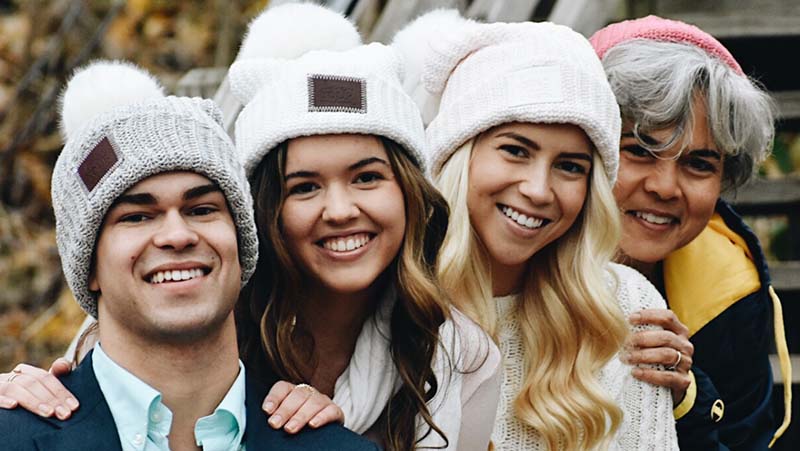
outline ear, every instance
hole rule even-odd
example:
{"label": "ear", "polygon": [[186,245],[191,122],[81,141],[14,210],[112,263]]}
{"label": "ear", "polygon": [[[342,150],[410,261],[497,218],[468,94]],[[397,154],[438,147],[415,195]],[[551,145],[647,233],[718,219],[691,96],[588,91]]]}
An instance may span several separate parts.
{"label": "ear", "polygon": [[96,275],[95,264],[92,264],[89,276],[89,282],[88,287],[90,292],[96,293],[100,293],[100,287]]}

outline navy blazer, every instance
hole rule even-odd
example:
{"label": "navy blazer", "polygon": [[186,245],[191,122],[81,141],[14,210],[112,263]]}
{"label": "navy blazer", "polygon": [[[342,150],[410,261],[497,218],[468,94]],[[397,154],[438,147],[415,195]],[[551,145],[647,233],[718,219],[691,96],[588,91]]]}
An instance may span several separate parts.
{"label": "navy blazer", "polygon": [[[52,450],[75,451],[97,450],[110,451],[121,451],[121,444],[111,412],[97,382],[93,369],[91,352],[73,372],[61,379],[62,383],[80,400],[81,406],[68,420],[62,421],[52,418],[42,418],[23,409],[0,410],[0,448],[6,451],[48,451]],[[246,403],[247,423],[243,440],[247,451],[319,450],[336,451],[372,451],[380,449],[374,443],[337,424],[328,425],[318,429],[306,428],[298,434],[291,435],[281,430],[275,430],[268,425],[266,415],[261,409],[261,404],[267,392],[266,387],[257,383],[255,378],[247,373],[246,382]]]}

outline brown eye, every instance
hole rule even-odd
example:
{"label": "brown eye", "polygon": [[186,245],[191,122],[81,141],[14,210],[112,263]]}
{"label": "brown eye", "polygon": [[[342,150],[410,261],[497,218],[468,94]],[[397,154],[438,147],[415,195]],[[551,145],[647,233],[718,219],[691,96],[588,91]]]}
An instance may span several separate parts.
{"label": "brown eye", "polygon": [[524,157],[528,155],[527,150],[523,147],[510,144],[504,144],[499,147],[499,149],[515,157]]}
{"label": "brown eye", "polygon": [[564,161],[556,164],[557,168],[569,173],[576,174],[585,174],[588,172],[586,166],[570,161]]}
{"label": "brown eye", "polygon": [[700,158],[691,158],[686,162],[687,166],[694,170],[699,172],[712,173],[716,172],[716,166],[710,162],[704,159]]}
{"label": "brown eye", "polygon": [[652,153],[646,149],[639,145],[629,145],[627,146],[623,146],[622,149],[623,151],[628,153],[635,157],[646,158],[653,157]]}
{"label": "brown eye", "polygon": [[133,213],[135,214],[130,214],[120,217],[119,222],[132,223],[140,223],[145,221],[150,218],[146,215],[141,213]]}
{"label": "brown eye", "polygon": [[358,175],[354,181],[356,183],[370,183],[385,179],[382,175],[376,172],[365,172],[367,173],[362,173]]}
{"label": "brown eye", "polygon": [[300,183],[292,187],[289,191],[289,195],[298,194],[307,194],[315,191],[320,188],[316,184],[309,182],[304,183]]}
{"label": "brown eye", "polygon": [[191,209],[190,214],[190,215],[195,216],[203,216],[211,214],[217,211],[218,211],[218,209],[210,206],[199,206]]}

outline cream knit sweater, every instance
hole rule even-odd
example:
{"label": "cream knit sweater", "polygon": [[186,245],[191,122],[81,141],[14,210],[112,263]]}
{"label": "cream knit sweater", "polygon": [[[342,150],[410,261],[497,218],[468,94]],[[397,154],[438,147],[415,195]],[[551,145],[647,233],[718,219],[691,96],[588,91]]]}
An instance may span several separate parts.
{"label": "cream knit sweater", "polygon": [[[632,366],[622,363],[616,355],[602,370],[599,378],[602,385],[623,410],[624,420],[609,449],[622,451],[637,450],[678,450],[670,390],[636,380],[631,374]],[[515,296],[495,298],[500,323],[499,334],[499,346],[503,359],[503,383],[492,440],[497,451],[518,450],[547,450],[547,446],[534,430],[517,419],[514,413],[514,401],[521,388],[526,368],[520,331],[515,310],[518,300]],[[646,308],[666,308],[665,302],[658,292],[640,273],[624,265],[610,264],[611,268],[619,279],[617,298],[624,315]],[[642,330],[638,327],[631,330]]]}

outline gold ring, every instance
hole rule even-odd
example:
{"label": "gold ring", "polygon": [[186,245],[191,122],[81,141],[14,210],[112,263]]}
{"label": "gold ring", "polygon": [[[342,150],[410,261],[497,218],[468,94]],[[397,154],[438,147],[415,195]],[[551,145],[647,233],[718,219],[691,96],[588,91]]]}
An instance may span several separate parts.
{"label": "gold ring", "polygon": [[682,354],[680,351],[676,350],[677,354],[677,359],[674,364],[673,363],[671,366],[664,368],[668,371],[675,371],[682,359]]}
{"label": "gold ring", "polygon": [[303,388],[307,390],[309,395],[314,395],[312,394],[316,393],[316,389],[310,385],[303,383],[296,385],[296,387],[294,388],[300,389],[298,388]]}

